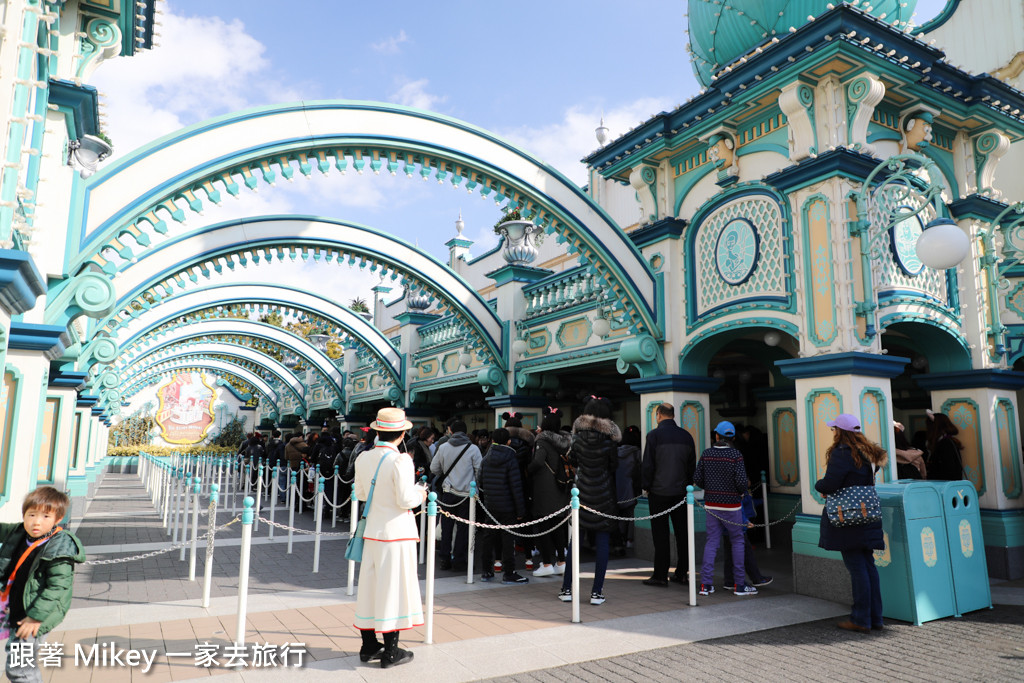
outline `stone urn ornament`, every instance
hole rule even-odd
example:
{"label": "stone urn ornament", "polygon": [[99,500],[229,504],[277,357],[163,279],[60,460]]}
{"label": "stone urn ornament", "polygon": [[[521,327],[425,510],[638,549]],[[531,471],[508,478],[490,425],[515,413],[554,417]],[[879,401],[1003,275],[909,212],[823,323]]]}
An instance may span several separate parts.
{"label": "stone urn ornament", "polygon": [[542,231],[540,227],[529,221],[519,220],[513,220],[502,223],[496,228],[496,232],[505,238],[503,254],[504,258],[508,264],[523,266],[532,263],[539,253],[535,243],[536,235]]}

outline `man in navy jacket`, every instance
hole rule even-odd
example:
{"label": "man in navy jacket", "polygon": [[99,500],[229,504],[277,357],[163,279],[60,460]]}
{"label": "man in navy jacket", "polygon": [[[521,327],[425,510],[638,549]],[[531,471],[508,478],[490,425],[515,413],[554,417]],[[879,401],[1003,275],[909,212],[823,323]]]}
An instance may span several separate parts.
{"label": "man in navy jacket", "polygon": [[[647,493],[651,515],[670,509],[685,499],[686,487],[693,484],[695,465],[695,446],[693,438],[687,431],[676,424],[674,406],[669,403],[661,403],[656,410],[657,427],[647,434],[641,469],[642,487]],[[671,518],[677,548],[677,568],[672,578],[672,582],[687,583],[686,570],[688,551],[686,505],[681,505],[668,514],[651,519],[652,538],[655,552],[653,575],[644,581],[644,585],[667,586],[670,561],[669,518]]]}

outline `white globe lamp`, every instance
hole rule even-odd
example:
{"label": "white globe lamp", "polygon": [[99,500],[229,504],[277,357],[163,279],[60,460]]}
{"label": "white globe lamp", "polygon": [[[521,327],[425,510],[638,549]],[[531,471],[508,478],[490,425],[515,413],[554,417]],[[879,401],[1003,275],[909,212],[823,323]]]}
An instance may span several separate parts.
{"label": "white globe lamp", "polygon": [[948,218],[937,218],[929,223],[918,239],[916,246],[916,252],[919,259],[927,266],[936,270],[944,270],[954,267],[966,258],[970,249],[970,240],[966,233],[953,221]]}
{"label": "white globe lamp", "polygon": [[593,332],[598,336],[602,338],[607,337],[611,332],[611,326],[608,320],[603,317],[598,317],[593,324]]}
{"label": "white globe lamp", "polygon": [[768,346],[773,347],[778,345],[781,340],[781,336],[779,332],[775,331],[770,331],[765,333],[764,338],[764,343]]}

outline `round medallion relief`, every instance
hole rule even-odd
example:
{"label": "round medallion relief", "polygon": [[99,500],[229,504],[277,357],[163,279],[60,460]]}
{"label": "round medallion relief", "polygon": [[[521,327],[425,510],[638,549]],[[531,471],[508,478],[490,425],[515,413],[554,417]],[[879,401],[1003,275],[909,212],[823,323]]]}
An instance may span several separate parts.
{"label": "round medallion relief", "polygon": [[726,224],[718,236],[715,251],[715,262],[719,274],[726,283],[736,286],[743,283],[752,275],[757,263],[759,252],[759,238],[753,224],[745,219],[737,218]]}

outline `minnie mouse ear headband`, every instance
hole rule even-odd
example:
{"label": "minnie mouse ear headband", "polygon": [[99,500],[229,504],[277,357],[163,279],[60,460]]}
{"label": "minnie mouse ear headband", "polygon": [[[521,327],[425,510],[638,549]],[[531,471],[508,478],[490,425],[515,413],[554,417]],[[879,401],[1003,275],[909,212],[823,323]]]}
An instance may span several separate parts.
{"label": "minnie mouse ear headband", "polygon": [[542,411],[544,416],[554,415],[559,417],[563,414],[559,409],[551,406],[545,406]]}
{"label": "minnie mouse ear headband", "polygon": [[505,420],[517,418],[522,418],[524,414],[512,411],[514,412],[506,412],[501,415],[502,419]]}

